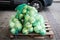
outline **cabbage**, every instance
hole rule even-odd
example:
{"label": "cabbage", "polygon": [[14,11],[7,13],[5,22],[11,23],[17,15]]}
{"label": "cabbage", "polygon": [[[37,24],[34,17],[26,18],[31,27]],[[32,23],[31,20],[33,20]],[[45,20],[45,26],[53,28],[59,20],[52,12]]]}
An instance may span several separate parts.
{"label": "cabbage", "polygon": [[29,15],[32,16],[33,16],[39,12],[33,7],[31,7],[31,9],[29,11]]}
{"label": "cabbage", "polygon": [[29,8],[27,8],[29,12],[32,8],[31,6],[27,6]]}
{"label": "cabbage", "polygon": [[24,27],[28,28],[32,27],[32,23],[31,25],[28,21],[27,23],[25,23]]}
{"label": "cabbage", "polygon": [[23,9],[22,13],[25,14],[26,14],[27,10],[25,9]]}
{"label": "cabbage", "polygon": [[18,21],[18,19],[16,18],[14,18],[13,21],[14,22]]}
{"label": "cabbage", "polygon": [[36,26],[38,22],[36,21],[31,25],[35,27]]}
{"label": "cabbage", "polygon": [[40,29],[40,34],[42,35],[46,35],[46,30],[42,29],[41,31]]}
{"label": "cabbage", "polygon": [[8,22],[13,21],[14,21],[15,17],[16,16],[12,15],[10,21]]}
{"label": "cabbage", "polygon": [[29,13],[30,16],[34,16],[35,15],[35,11],[30,10]]}
{"label": "cabbage", "polygon": [[15,24],[13,21],[15,17],[16,16],[12,15],[10,20],[9,23],[10,28],[14,28]]}
{"label": "cabbage", "polygon": [[20,24],[20,21],[15,21],[14,23],[16,24]]}
{"label": "cabbage", "polygon": [[44,19],[42,15],[38,15],[36,16],[35,17],[37,22],[39,22],[42,27],[45,27],[45,23]]}
{"label": "cabbage", "polygon": [[28,21],[30,17],[27,13],[27,15],[25,15],[25,21]]}
{"label": "cabbage", "polygon": [[37,13],[32,16],[36,19],[36,15],[38,18],[38,14]]}
{"label": "cabbage", "polygon": [[33,32],[33,28],[31,23],[30,25],[30,22],[26,22],[28,23],[25,23],[24,27],[28,29],[29,32]]}
{"label": "cabbage", "polygon": [[10,28],[14,28],[15,24],[15,23],[11,21],[9,24]]}
{"label": "cabbage", "polygon": [[23,28],[22,32],[25,36],[26,35],[29,33],[28,30],[29,29]]}
{"label": "cabbage", "polygon": [[23,18],[23,14],[19,14],[19,19],[22,19]]}
{"label": "cabbage", "polygon": [[29,21],[30,23],[34,23],[35,22],[35,18],[34,17],[30,17]]}
{"label": "cabbage", "polygon": [[40,22],[39,21],[36,21],[32,24],[34,27],[40,25]]}
{"label": "cabbage", "polygon": [[29,32],[33,32],[33,27],[31,27],[27,30],[29,30]]}
{"label": "cabbage", "polygon": [[40,16],[37,14],[36,13],[35,17],[38,22],[40,20]]}
{"label": "cabbage", "polygon": [[43,24],[45,23],[44,17],[42,15],[38,15],[40,16],[40,23]]}
{"label": "cabbage", "polygon": [[46,24],[41,24],[41,27],[46,30],[45,25]]}
{"label": "cabbage", "polygon": [[41,32],[39,31],[41,30],[37,28],[39,27],[34,27],[34,31],[37,33]]}
{"label": "cabbage", "polygon": [[35,28],[34,26],[34,30],[36,33],[40,33],[40,30],[43,28],[40,26],[36,26]]}
{"label": "cabbage", "polygon": [[14,28],[10,30],[11,33],[15,35],[16,34],[18,34],[18,31]]}
{"label": "cabbage", "polygon": [[15,26],[18,30],[19,31],[21,31],[22,27],[22,24],[20,23],[16,23]]}
{"label": "cabbage", "polygon": [[34,13],[38,13],[37,9],[34,7],[32,7],[32,10],[36,12]]}

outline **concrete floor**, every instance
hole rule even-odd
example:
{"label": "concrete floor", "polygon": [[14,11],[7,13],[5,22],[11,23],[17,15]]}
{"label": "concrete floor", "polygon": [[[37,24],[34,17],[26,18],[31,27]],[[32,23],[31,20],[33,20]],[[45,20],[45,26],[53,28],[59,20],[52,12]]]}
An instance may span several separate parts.
{"label": "concrete floor", "polygon": [[[44,16],[46,18],[48,18],[48,22],[49,21],[51,26],[52,26],[54,32],[54,36],[55,35],[53,40],[60,40],[60,3],[53,3],[52,6],[51,6],[48,8],[47,8],[40,12],[40,14]],[[7,34],[7,30],[6,30],[8,26],[9,18],[10,20],[11,15],[15,15],[15,12],[13,11],[0,11],[0,40],[11,40],[11,39],[10,39],[6,36]],[[24,38],[26,39],[21,39],[20,40],[24,40],[27,39],[25,40],[29,40],[29,38],[28,39]],[[15,39],[12,40],[18,40],[20,39],[15,38]],[[30,39],[30,40],[34,40],[32,39]]]}
{"label": "concrete floor", "polygon": [[60,1],[60,0],[52,0],[55,1]]}

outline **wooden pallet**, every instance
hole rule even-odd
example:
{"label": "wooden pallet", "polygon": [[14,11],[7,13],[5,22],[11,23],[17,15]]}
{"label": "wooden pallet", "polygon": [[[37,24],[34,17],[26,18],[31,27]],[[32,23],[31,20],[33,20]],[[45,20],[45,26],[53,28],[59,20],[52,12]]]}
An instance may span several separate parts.
{"label": "wooden pallet", "polygon": [[17,35],[13,35],[10,33],[9,32],[9,37],[12,38],[14,38],[14,36],[27,36],[33,38],[43,38],[41,39],[45,38],[45,36],[49,37],[49,38],[53,38],[54,34],[51,27],[48,22],[45,22],[46,30],[46,35],[44,36],[39,35],[39,34],[32,33],[27,35],[22,35],[24,34],[20,33]]}

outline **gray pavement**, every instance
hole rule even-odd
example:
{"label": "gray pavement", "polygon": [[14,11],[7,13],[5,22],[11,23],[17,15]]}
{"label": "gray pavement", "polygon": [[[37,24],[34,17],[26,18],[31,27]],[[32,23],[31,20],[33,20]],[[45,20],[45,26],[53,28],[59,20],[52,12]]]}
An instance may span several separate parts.
{"label": "gray pavement", "polygon": [[[48,19],[48,20],[53,29],[54,33],[54,39],[52,40],[60,40],[60,3],[53,3],[52,6],[49,7],[40,12],[40,14],[44,16],[46,20],[47,17]],[[27,38],[24,39],[23,38],[21,39],[18,38],[18,39],[17,38],[13,39],[8,39],[10,38],[6,36],[7,34],[8,23],[11,16],[11,15],[15,15],[15,12],[13,11],[0,11],[0,40],[33,40],[34,39],[28,39],[30,38],[26,39]],[[49,40],[49,39],[48,38],[48,40]]]}
{"label": "gray pavement", "polygon": [[60,0],[52,0],[55,1],[60,1]]}

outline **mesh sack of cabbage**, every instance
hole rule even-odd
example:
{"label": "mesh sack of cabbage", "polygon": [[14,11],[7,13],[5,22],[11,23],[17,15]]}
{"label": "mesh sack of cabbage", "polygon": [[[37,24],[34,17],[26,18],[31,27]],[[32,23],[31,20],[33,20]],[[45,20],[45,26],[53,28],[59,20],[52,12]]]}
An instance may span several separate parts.
{"label": "mesh sack of cabbage", "polygon": [[[38,12],[35,8],[25,4],[21,4],[23,5],[18,5],[16,8],[16,12],[17,10],[16,15],[16,16],[11,18],[10,23],[11,32],[12,34],[16,34],[21,31],[23,31],[21,32],[25,35],[29,35],[28,34],[33,32],[34,31],[36,32],[34,33],[39,33],[41,35],[45,35],[46,33],[45,24],[44,23],[44,19],[42,15],[38,14]],[[23,28],[22,26],[23,23]],[[23,21],[22,22],[22,20],[23,20]]]}
{"label": "mesh sack of cabbage", "polygon": [[41,35],[46,35],[46,29],[44,28],[39,24],[37,24],[34,28],[34,32],[35,32]]}
{"label": "mesh sack of cabbage", "polygon": [[10,30],[10,31],[13,35],[17,35],[20,31],[21,33],[22,28],[22,24],[20,22],[17,18],[14,17],[16,16],[11,16],[11,18],[9,22]]}
{"label": "mesh sack of cabbage", "polygon": [[32,25],[34,26],[34,30],[35,32],[40,34],[41,35],[46,35],[46,32],[45,23],[44,19],[42,15],[37,14],[36,17],[35,15],[36,20]]}

